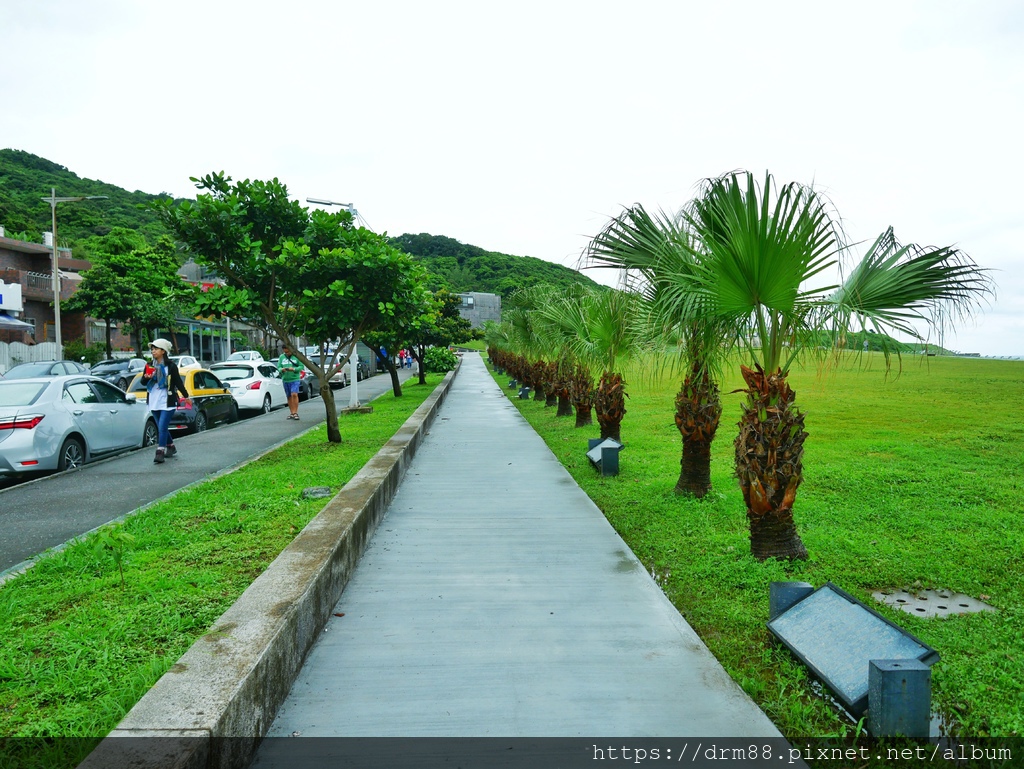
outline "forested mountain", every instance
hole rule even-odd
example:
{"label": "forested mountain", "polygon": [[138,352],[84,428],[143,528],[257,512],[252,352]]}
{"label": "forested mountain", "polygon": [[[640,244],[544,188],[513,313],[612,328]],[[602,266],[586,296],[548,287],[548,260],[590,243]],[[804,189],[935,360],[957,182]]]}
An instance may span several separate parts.
{"label": "forested mountain", "polygon": [[74,245],[92,236],[105,235],[115,227],[123,227],[140,231],[151,243],[160,235],[170,235],[148,205],[152,201],[167,194],[155,195],[139,191],[129,192],[117,186],[100,181],[81,178],[66,167],[24,151],[11,149],[0,149],[0,225],[5,226],[6,236],[36,242],[42,242],[42,233],[51,230],[51,207],[40,198],[49,196],[52,187],[59,197],[104,195],[108,199],[61,205],[58,210],[58,238],[62,244]]}
{"label": "forested mountain", "polygon": [[[62,165],[21,150],[0,149],[0,225],[5,226],[6,236],[42,243],[42,233],[51,229],[51,206],[42,200],[55,187],[58,197],[105,195],[107,199],[63,205],[58,208],[58,240],[73,247],[75,256],[88,259],[88,238],[108,234],[115,226],[138,230],[152,245],[160,235],[171,235],[149,205],[154,199],[169,197],[166,193],[152,194],[139,191],[131,192],[105,182],[82,178]],[[596,286],[590,278],[563,266],[532,257],[489,252],[477,246],[464,244],[452,238],[421,233],[417,235],[407,234],[392,238],[394,245],[420,258],[435,277],[435,288],[444,287],[456,292],[475,291],[507,295],[517,287],[543,283],[565,286],[578,282]]]}
{"label": "forested mountain", "polygon": [[542,283],[565,287],[575,283],[597,286],[593,280],[577,271],[535,257],[511,255],[487,251],[477,246],[465,244],[448,237],[420,233],[416,235],[406,234],[390,239],[395,246],[421,259],[429,271],[438,277],[440,284],[454,292],[475,291],[507,295],[517,288]]}

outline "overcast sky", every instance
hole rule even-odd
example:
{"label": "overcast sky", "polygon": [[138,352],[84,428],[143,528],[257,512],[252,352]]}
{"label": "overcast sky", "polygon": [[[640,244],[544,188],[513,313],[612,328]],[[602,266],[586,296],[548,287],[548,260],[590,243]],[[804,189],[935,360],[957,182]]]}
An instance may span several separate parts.
{"label": "overcast sky", "polygon": [[690,199],[699,180],[738,168],[815,185],[829,194],[853,240],[870,241],[891,224],[902,242],[958,246],[993,272],[998,296],[976,317],[945,337],[945,346],[964,352],[1024,357],[1024,131],[1024,4],[1014,1],[860,0],[856,3],[662,0],[472,1],[221,0],[158,2],[127,0],[0,0],[0,144],[46,157],[85,177],[144,192],[195,196],[189,177],[222,170],[237,179],[279,177],[296,198],[317,197],[353,203],[371,228],[390,234],[429,232],[505,253],[534,256],[571,266],[608,219],[632,203],[674,211]]}

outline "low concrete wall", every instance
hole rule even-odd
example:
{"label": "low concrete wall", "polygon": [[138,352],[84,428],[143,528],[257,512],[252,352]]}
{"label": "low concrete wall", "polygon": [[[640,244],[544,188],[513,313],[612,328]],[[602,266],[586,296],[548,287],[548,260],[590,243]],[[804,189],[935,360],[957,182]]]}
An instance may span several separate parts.
{"label": "low concrete wall", "polygon": [[417,449],[450,388],[456,368],[404,424],[390,441],[365,465],[217,621],[144,696],[115,729],[80,766],[89,769],[114,766],[240,769],[247,766],[290,690],[307,654],[323,629],[372,534],[388,508]]}

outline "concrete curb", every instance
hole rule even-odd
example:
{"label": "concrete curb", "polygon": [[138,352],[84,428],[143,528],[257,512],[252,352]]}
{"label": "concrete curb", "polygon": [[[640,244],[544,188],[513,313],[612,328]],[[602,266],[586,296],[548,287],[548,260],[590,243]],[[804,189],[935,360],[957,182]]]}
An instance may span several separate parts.
{"label": "concrete curb", "polygon": [[450,389],[457,367],[369,462],[342,489],[199,640],[170,668],[80,766],[84,769],[115,766],[238,769],[247,767],[292,685],[308,653],[321,632],[382,516],[387,510],[410,463]]}

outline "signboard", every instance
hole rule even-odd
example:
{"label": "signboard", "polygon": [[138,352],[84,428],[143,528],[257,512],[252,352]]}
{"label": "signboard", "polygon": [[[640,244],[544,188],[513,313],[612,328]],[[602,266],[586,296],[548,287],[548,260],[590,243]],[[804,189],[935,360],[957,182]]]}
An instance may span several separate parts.
{"label": "signboard", "polygon": [[0,310],[5,310],[15,312],[23,312],[22,295],[22,287],[20,283],[8,284],[0,280]]}

